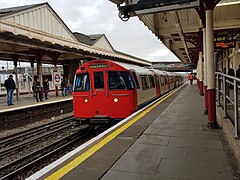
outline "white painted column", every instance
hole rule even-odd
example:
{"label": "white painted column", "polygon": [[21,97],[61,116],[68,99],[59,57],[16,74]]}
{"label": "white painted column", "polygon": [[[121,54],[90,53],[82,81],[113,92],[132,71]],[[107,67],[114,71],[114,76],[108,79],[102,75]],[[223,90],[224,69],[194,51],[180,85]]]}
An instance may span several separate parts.
{"label": "white painted column", "polygon": [[213,19],[213,10],[207,10],[206,13],[206,42],[207,62],[207,87],[208,115],[208,127],[213,128],[217,127],[216,116],[216,101],[215,78],[215,68],[214,61],[214,38]]}
{"label": "white painted column", "polygon": [[207,59],[206,44],[206,28],[203,28],[203,50],[204,64],[204,77],[203,75],[204,86],[207,86]]}
{"label": "white painted column", "polygon": [[199,65],[199,83],[200,95],[203,95],[204,94],[203,90],[204,92],[203,88],[204,90],[203,79],[204,79],[203,76],[203,64],[202,59],[203,61],[202,57],[203,59],[203,54],[200,50],[199,55],[199,61],[198,59]]}
{"label": "white painted column", "polygon": [[204,69],[203,84],[204,88],[203,86],[204,100],[204,114],[208,114],[208,106],[207,91],[207,59],[206,44],[206,28],[204,28],[202,29],[203,33],[203,47],[204,63]]}
{"label": "white painted column", "polygon": [[199,55],[199,62],[198,60],[199,66],[199,80],[202,81],[203,81],[204,77],[203,79],[203,64],[202,60],[203,54],[200,50]]}
{"label": "white painted column", "polygon": [[207,90],[211,89],[215,89],[215,81],[214,56],[214,39],[213,22],[213,10],[210,10],[206,11],[206,41],[207,59]]}

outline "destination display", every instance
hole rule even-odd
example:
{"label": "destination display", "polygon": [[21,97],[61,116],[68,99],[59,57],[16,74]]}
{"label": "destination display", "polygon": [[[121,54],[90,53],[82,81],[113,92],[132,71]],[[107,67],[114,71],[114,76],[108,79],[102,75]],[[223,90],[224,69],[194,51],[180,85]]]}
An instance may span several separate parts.
{"label": "destination display", "polygon": [[236,42],[237,41],[231,40],[227,40],[223,41],[217,41],[213,42],[215,43],[215,49],[222,49],[235,48]]}
{"label": "destination display", "polygon": [[107,64],[98,64],[94,65],[89,65],[89,68],[106,68],[107,66]]}

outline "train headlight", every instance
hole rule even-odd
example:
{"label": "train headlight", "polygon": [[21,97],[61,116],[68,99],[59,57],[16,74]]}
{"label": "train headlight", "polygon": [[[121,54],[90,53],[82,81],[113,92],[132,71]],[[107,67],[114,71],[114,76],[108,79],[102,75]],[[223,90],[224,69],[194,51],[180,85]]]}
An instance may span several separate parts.
{"label": "train headlight", "polygon": [[113,100],[116,104],[118,102],[118,98],[114,98]]}
{"label": "train headlight", "polygon": [[86,104],[88,101],[88,99],[85,98],[84,101]]}

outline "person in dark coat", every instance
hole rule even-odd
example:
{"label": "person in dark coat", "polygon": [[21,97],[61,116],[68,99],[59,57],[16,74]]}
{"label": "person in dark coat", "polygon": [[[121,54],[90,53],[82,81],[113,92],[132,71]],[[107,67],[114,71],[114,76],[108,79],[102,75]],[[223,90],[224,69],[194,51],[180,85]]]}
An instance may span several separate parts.
{"label": "person in dark coat", "polygon": [[47,101],[48,97],[49,85],[49,83],[48,78],[45,78],[44,82],[43,83],[43,89],[45,94],[45,98]]}
{"label": "person in dark coat", "polygon": [[15,105],[12,103],[13,93],[16,87],[15,83],[13,79],[13,76],[11,75],[9,75],[9,78],[5,80],[4,85],[7,90],[7,102],[8,106],[13,105]]}
{"label": "person in dark coat", "polygon": [[32,90],[34,91],[37,103],[38,101],[39,103],[39,98],[41,102],[42,100],[43,102],[42,98],[41,91],[40,83],[38,79],[36,79],[36,80],[33,84]]}

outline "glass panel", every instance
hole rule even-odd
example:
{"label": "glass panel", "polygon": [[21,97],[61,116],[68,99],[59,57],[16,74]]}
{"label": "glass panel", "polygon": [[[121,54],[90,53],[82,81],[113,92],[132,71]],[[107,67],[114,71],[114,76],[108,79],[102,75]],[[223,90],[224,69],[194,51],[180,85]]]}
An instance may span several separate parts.
{"label": "glass panel", "polygon": [[161,75],[160,78],[161,84],[162,86],[166,84],[165,81],[165,77]]}
{"label": "glass panel", "polygon": [[131,76],[129,72],[121,71],[123,72],[119,71],[109,71],[108,75],[109,77],[109,89],[114,90],[133,90],[134,88],[134,84]]}
{"label": "glass panel", "polygon": [[154,77],[153,76],[149,76],[150,88],[155,88],[155,86]]}
{"label": "glass panel", "polygon": [[104,87],[104,74],[101,70],[100,72],[94,72],[94,88],[97,89],[103,89]]}
{"label": "glass panel", "polygon": [[142,85],[142,89],[145,90],[149,89],[148,80],[147,76],[141,76]]}
{"label": "glass panel", "polygon": [[89,75],[88,73],[84,73],[80,74],[77,74],[75,78],[75,82],[73,90],[74,92],[83,91],[88,91],[90,90],[90,86]]}
{"label": "glass panel", "polygon": [[140,88],[138,80],[135,72],[132,71],[133,76],[136,83],[136,86],[138,90]]}

